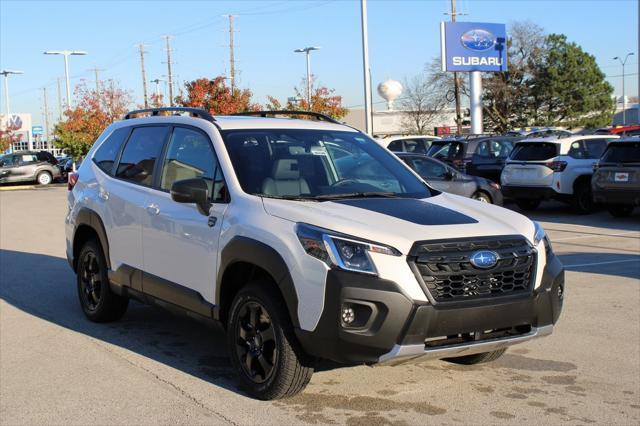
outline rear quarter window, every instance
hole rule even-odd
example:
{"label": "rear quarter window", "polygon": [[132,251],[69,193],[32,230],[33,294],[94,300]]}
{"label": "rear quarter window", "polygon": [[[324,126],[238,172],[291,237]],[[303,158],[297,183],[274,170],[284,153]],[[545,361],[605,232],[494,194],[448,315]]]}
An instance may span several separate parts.
{"label": "rear quarter window", "polygon": [[512,160],[523,161],[541,161],[550,159],[558,155],[558,144],[543,142],[534,142],[532,143],[519,143],[513,150],[510,157]]}
{"label": "rear quarter window", "polygon": [[93,160],[96,165],[107,174],[111,174],[113,169],[116,158],[130,131],[129,127],[117,129],[103,142],[94,155]]}
{"label": "rear quarter window", "polygon": [[434,142],[429,149],[427,155],[439,159],[453,159],[462,156],[463,152],[463,146],[460,142],[452,141],[448,141],[446,142]]}

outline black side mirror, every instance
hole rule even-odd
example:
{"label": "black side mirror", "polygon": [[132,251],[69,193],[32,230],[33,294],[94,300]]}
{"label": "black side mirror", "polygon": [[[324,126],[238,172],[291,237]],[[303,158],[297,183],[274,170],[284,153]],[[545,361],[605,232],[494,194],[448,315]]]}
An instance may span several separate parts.
{"label": "black side mirror", "polygon": [[193,203],[197,205],[198,209],[203,215],[208,216],[211,205],[208,194],[208,185],[202,178],[193,178],[174,182],[170,191],[172,200],[179,203]]}
{"label": "black side mirror", "polygon": [[444,179],[450,181],[454,179],[454,173],[450,171],[446,171],[444,175]]}

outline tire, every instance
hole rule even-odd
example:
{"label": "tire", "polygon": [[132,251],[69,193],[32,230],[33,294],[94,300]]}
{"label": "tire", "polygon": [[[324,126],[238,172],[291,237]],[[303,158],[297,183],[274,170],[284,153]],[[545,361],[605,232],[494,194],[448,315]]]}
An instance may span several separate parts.
{"label": "tire", "polygon": [[282,299],[274,294],[272,284],[267,281],[256,281],[249,284],[240,290],[234,299],[227,319],[227,340],[231,361],[239,376],[242,385],[252,397],[263,400],[273,400],[292,396],[304,390],[313,373],[313,360],[303,351],[295,337],[292,325]]}
{"label": "tire", "polygon": [[495,351],[482,353],[463,356],[459,357],[447,358],[442,360],[452,363],[466,365],[471,365],[491,362],[499,358],[506,352],[506,348]]}
{"label": "tire", "polygon": [[477,192],[473,194],[471,198],[484,203],[492,204],[493,203],[491,197],[487,194],[486,193],[481,191],[477,191]]}
{"label": "tire", "polygon": [[109,285],[105,258],[100,244],[94,240],[89,240],[83,246],[79,255],[76,269],[78,294],[83,312],[88,319],[95,322],[106,322],[118,320],[124,315],[128,306],[128,298],[120,296],[112,292]]}
{"label": "tire", "polygon": [[593,212],[594,208],[593,198],[592,197],[591,186],[586,184],[581,184],[576,186],[574,190],[574,194],[572,200],[572,204],[575,211],[579,214],[588,214]]}
{"label": "tire", "polygon": [[516,199],[515,202],[518,207],[522,210],[527,211],[533,211],[537,209],[541,202],[541,200],[535,199]]}
{"label": "tire", "polygon": [[612,206],[608,206],[607,209],[610,214],[615,217],[627,217],[631,215],[634,209],[634,206],[624,205],[616,205]]}
{"label": "tire", "polygon": [[36,179],[37,183],[41,185],[47,185],[53,182],[52,174],[46,171],[42,171],[37,174]]}

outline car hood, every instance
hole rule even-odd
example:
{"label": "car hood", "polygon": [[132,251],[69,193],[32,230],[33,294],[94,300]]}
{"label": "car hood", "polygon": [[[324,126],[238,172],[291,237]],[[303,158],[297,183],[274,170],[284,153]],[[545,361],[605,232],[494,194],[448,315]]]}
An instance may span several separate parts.
{"label": "car hood", "polygon": [[392,246],[404,254],[408,253],[415,241],[487,236],[523,235],[531,241],[535,232],[533,222],[518,213],[493,205],[450,194],[443,193],[436,196],[424,199],[400,198],[364,198],[322,202],[286,200],[263,198],[263,205],[268,214],[293,222],[304,223],[378,243]]}

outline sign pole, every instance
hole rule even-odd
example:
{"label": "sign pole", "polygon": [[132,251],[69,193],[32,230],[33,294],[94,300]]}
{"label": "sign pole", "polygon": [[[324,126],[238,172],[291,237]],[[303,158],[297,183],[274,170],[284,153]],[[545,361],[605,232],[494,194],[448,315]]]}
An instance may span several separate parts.
{"label": "sign pole", "polygon": [[483,133],[483,122],[482,99],[482,80],[480,71],[473,71],[469,73],[470,77],[470,105],[471,127],[471,134],[479,134]]}

